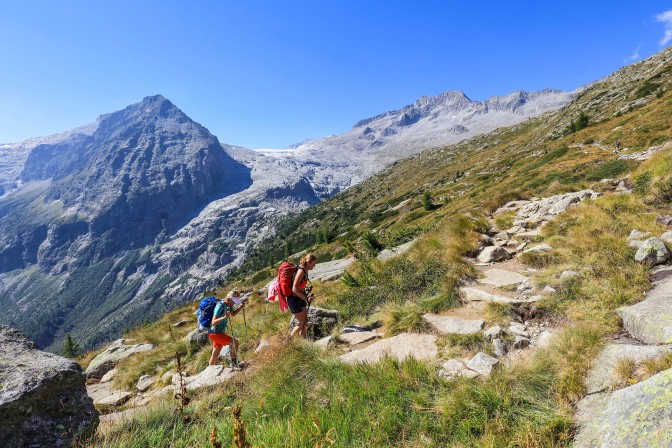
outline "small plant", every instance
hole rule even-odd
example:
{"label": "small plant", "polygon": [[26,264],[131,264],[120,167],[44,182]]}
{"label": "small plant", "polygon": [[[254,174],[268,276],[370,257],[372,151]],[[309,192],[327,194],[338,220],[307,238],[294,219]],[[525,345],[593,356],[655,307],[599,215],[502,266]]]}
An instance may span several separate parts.
{"label": "small plant", "polygon": [[618,384],[622,386],[634,384],[637,382],[636,378],[636,374],[637,366],[634,360],[625,358],[626,359],[619,359],[616,364],[615,369],[615,373],[618,380]]}
{"label": "small plant", "polygon": [[641,195],[645,195],[649,190],[651,185],[652,177],[651,173],[648,171],[636,177],[633,184],[633,190],[636,194]]}
{"label": "small plant", "polygon": [[414,304],[402,305],[391,303],[384,306],[381,312],[382,319],[386,328],[386,335],[391,336],[404,332],[411,331],[419,332],[423,331],[427,328],[427,324],[423,318],[424,311],[418,305]]}
{"label": "small plant", "polygon": [[250,448],[250,444],[247,442],[247,438],[246,433],[243,422],[241,418],[241,409],[240,405],[235,405],[232,410],[233,417],[234,423],[234,428],[233,432],[234,436],[234,440],[233,440],[235,448]]}
{"label": "small plant", "polygon": [[378,237],[375,233],[371,232],[367,232],[363,237],[364,245],[368,251],[370,256],[374,256],[378,254],[383,248],[383,246]]}
{"label": "small plant", "polygon": [[433,204],[433,199],[429,191],[427,189],[423,194],[422,203],[425,210],[428,211],[434,210],[436,207],[434,203]]}
{"label": "small plant", "polygon": [[78,355],[79,351],[79,344],[74,341],[70,334],[67,334],[65,344],[62,353],[62,355],[68,358],[74,358]]}

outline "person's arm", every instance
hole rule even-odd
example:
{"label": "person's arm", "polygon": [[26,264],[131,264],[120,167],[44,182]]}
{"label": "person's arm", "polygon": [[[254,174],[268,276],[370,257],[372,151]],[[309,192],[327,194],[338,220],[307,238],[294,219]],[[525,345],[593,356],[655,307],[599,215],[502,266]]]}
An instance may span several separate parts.
{"label": "person's arm", "polygon": [[234,316],[238,314],[245,305],[245,303],[241,303],[239,307],[233,311],[231,313],[232,316]]}
{"label": "person's arm", "polygon": [[[301,283],[305,274],[304,267],[299,267],[296,272],[294,280],[292,287],[292,291],[295,296],[301,298],[307,302],[307,297],[303,291],[298,288]],[[298,274],[301,273],[301,275]]]}
{"label": "person's arm", "polygon": [[213,318],[211,324],[212,325],[216,325],[225,320],[228,316],[228,309],[224,314],[223,316],[219,317],[217,317],[218,311],[218,307],[220,312],[221,312],[222,305],[218,304],[215,309],[215,313],[213,314]]}

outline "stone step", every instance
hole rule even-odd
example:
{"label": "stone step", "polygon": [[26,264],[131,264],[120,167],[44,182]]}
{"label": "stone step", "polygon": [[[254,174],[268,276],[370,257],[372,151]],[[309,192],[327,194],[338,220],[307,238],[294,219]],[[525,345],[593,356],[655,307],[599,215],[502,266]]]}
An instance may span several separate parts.
{"label": "stone step", "polygon": [[422,316],[424,320],[429,323],[442,334],[472,334],[479,333],[483,328],[485,324],[485,320],[481,319],[465,319],[453,316],[432,314],[426,314]]}
{"label": "stone step", "polygon": [[461,294],[466,302],[485,302],[508,303],[512,304],[529,303],[534,302],[541,299],[541,296],[529,296],[519,295],[515,296],[509,293],[484,286],[466,286],[459,288]]}
{"label": "stone step", "polygon": [[437,358],[438,352],[438,348],[436,344],[437,339],[434,335],[411,333],[403,333],[393,337],[380,340],[360,350],[350,352],[339,357],[340,360],[347,363],[375,363],[387,356],[401,361],[410,357],[421,360],[433,360]]}
{"label": "stone step", "polygon": [[476,280],[480,284],[499,288],[506,287],[514,287],[525,282],[530,281],[530,278],[516,272],[495,268],[484,270],[485,277]]}

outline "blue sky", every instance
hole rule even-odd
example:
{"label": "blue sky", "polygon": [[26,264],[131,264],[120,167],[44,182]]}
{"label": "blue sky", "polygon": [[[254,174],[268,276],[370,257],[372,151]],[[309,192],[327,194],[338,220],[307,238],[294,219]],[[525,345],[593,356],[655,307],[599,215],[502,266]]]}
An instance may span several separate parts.
{"label": "blue sky", "polygon": [[60,132],[94,121],[98,115],[121,109],[149,95],[162,94],[224,142],[252,148],[282,148],[305,139],[345,132],[358,120],[414,102],[421,95],[433,96],[447,90],[463,90],[469,98],[479,100],[520,89],[532,91],[550,87],[569,91],[661,50],[672,41],[672,2],[652,1],[442,1],[290,0],[146,1],[0,1],[0,143]]}

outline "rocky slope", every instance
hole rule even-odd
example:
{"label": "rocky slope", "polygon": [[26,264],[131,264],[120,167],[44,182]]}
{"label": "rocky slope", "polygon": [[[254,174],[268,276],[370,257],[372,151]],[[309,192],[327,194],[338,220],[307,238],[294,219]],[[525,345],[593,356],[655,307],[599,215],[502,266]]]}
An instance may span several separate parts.
{"label": "rocky slope", "polygon": [[289,155],[271,156],[219,143],[218,139],[160,95],[148,98],[123,110],[102,116],[94,123],[62,134],[1,147],[3,162],[0,173],[0,302],[8,311],[0,320],[21,329],[41,346],[56,350],[68,331],[85,347],[116,336],[122,331],[210,288],[233,266],[239,263],[255,242],[273,234],[276,217],[302,210],[356,183],[397,160],[430,146],[443,145],[520,120],[566,103],[572,95],[552,90],[529,94],[521,92],[483,102],[471,102],[462,93],[448,92],[434,98],[424,97],[413,105],[357,123],[350,133],[304,144]]}

